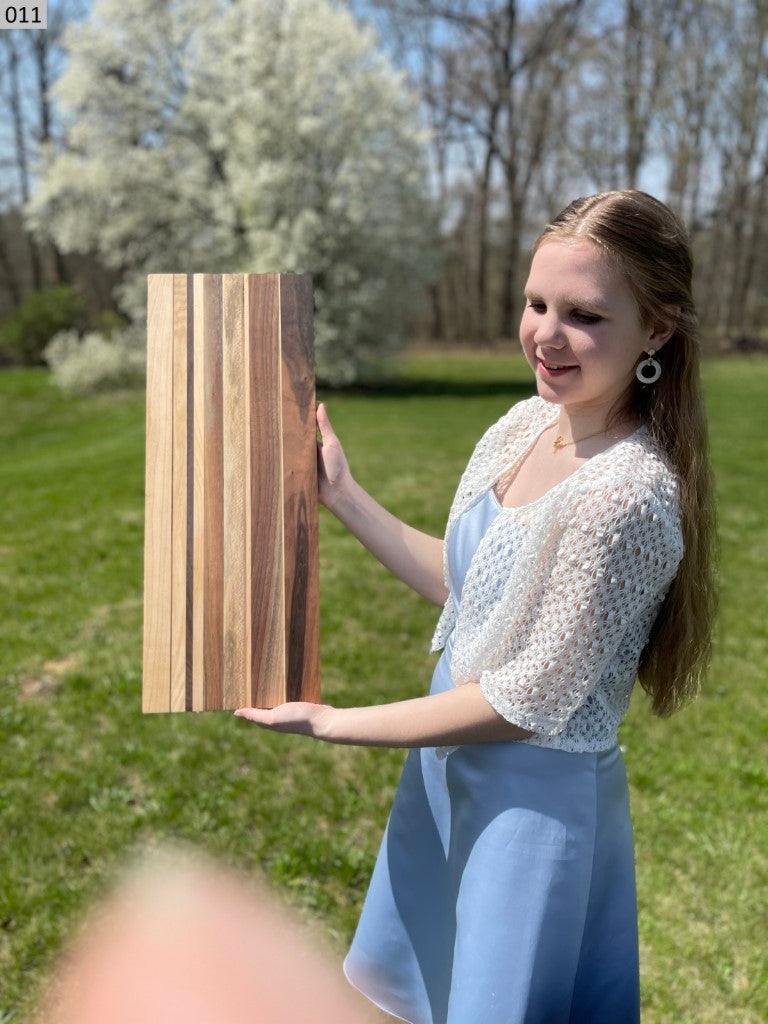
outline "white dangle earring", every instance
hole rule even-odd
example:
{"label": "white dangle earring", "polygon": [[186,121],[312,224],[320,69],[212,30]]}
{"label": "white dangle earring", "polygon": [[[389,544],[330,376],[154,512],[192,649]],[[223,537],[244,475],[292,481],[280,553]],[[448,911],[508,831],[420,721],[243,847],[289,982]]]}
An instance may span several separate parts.
{"label": "white dangle earring", "polygon": [[[658,380],[661,374],[661,366],[659,362],[652,358],[655,350],[652,349],[648,351],[648,359],[640,363],[636,368],[636,377],[642,383],[647,384],[651,384]],[[647,368],[654,376],[646,376],[644,372]]]}

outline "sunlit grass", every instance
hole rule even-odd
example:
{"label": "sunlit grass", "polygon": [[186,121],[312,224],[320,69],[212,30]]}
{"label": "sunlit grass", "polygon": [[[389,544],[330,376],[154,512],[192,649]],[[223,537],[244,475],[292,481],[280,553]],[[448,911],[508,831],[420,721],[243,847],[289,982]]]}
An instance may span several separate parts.
{"label": "sunlit grass", "polygon": [[[140,715],[143,556],[144,402],[142,393],[67,400],[50,387],[44,370],[0,372],[0,835],[0,1021],[29,1021],[39,986],[72,926],[137,844],[172,837],[191,842],[246,870],[263,873],[342,953],[354,927],[405,753],[329,746],[255,730],[225,713],[196,716]],[[715,660],[702,699],[672,720],[654,719],[639,695],[623,728],[636,834],[644,1022],[759,1022],[768,1017],[764,969],[767,858],[764,838],[768,790],[765,697],[768,656],[768,483],[766,479],[768,360],[736,358],[707,364],[704,370],[720,508],[723,594]],[[385,506],[420,528],[441,535],[456,482],[477,438],[509,405],[533,392],[530,371],[518,355],[417,355],[403,361],[404,376],[378,392],[322,394],[357,477]],[[321,513],[321,604],[324,699],[341,704],[373,703],[425,693],[435,658],[427,649],[438,610],[391,578],[324,509]]]}

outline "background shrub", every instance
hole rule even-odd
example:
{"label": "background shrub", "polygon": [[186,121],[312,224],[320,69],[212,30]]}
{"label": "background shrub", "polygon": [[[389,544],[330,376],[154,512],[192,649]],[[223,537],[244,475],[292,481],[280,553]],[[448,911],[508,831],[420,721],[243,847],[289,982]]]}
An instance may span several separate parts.
{"label": "background shrub", "polygon": [[69,285],[59,285],[28,293],[12,315],[0,325],[0,363],[32,366],[44,363],[42,352],[46,345],[58,332],[77,327],[84,328],[86,319],[85,303],[82,295]]}
{"label": "background shrub", "polygon": [[81,337],[76,330],[62,331],[55,335],[44,349],[43,356],[50,367],[55,383],[67,394],[83,395],[123,387],[136,387],[144,384],[146,373],[146,342],[144,326],[131,325],[115,331],[109,336],[97,331],[90,331]]}

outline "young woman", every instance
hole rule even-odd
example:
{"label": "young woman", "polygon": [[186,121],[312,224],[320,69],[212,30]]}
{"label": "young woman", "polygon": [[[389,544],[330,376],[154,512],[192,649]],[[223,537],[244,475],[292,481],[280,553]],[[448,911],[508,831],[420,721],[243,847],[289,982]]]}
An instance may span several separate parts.
{"label": "young woman", "polygon": [[270,729],[306,734],[329,742],[413,748],[406,761],[356,933],[344,965],[348,980],[387,1012],[414,1024],[632,1024],[639,1020],[638,942],[632,832],[625,770],[616,735],[637,677],[662,717],[695,695],[710,658],[716,595],[714,580],[715,512],[691,285],[692,261],[684,227],[666,206],[643,192],[627,190],[577,199],[548,225],[534,247],[520,332],[522,348],[535,374],[537,395],[514,405],[479,441],[458,486],[443,541],[410,528],[384,510],[354,480],[323,405],[318,409],[320,499],[385,565],[419,593],[443,607],[431,649],[442,650],[428,696],[374,707],[344,708],[298,703],[267,710],[242,709],[236,713]]}

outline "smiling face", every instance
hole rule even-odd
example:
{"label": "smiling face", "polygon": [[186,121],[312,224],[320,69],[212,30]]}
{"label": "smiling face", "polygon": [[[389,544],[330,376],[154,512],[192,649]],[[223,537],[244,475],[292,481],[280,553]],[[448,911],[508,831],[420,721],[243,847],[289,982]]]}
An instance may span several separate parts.
{"label": "smiling face", "polygon": [[[526,303],[520,326],[520,340],[527,360],[536,373],[538,392],[546,400],[562,404],[574,411],[608,410],[632,383],[638,362],[649,349],[659,350],[672,332],[668,329],[641,326],[639,308],[623,273],[606,259],[594,244],[586,240],[565,241],[554,239],[543,242],[534,255],[525,289]],[[550,373],[544,365],[544,361],[573,368]]]}

